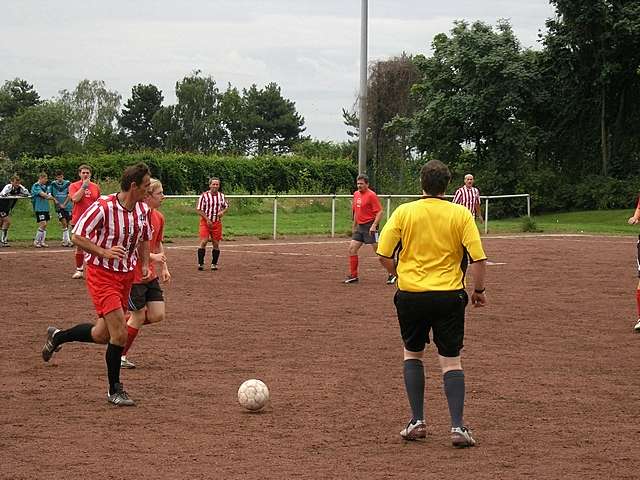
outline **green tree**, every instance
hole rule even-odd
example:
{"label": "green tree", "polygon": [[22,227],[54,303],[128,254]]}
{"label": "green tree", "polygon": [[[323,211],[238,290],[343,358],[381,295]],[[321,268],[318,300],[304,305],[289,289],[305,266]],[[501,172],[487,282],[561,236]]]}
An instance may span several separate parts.
{"label": "green tree", "polygon": [[131,98],[125,103],[118,121],[124,132],[130,145],[137,148],[157,148],[161,146],[161,140],[156,133],[153,122],[153,117],[160,109],[164,98],[161,91],[155,86],[151,84],[146,85],[138,84],[132,88]]}
{"label": "green tree", "polygon": [[246,101],[237,88],[233,87],[229,84],[226,91],[222,95],[220,102],[220,118],[225,134],[223,144],[223,152],[234,154],[245,154],[249,148],[249,128],[246,121],[247,109]]}
{"label": "green tree", "polygon": [[296,142],[301,139],[300,135],[305,130],[303,117],[298,114],[293,101],[284,98],[278,85],[272,82],[268,84],[262,89],[258,89],[255,84],[248,89],[243,89],[243,95],[246,107],[246,114],[245,119],[247,123],[249,146],[247,153],[252,154],[260,154],[268,152],[279,153],[290,152]]}
{"label": "green tree", "polygon": [[105,85],[104,81],[90,81],[86,79],[80,82],[72,93],[66,90],[60,91],[61,101],[68,112],[72,131],[76,139],[83,145],[104,141],[105,136],[110,138],[115,135],[115,122],[119,109],[121,97],[117,92],[108,90]]}
{"label": "green tree", "polygon": [[22,109],[37,105],[41,102],[39,94],[35,90],[33,85],[24,80],[16,77],[14,80],[7,80],[0,89],[0,121],[13,117]]}

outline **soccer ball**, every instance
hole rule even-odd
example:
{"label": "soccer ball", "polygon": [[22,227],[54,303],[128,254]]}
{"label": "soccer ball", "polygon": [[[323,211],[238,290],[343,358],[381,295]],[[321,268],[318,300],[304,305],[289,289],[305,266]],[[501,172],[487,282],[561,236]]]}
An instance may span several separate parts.
{"label": "soccer ball", "polygon": [[256,379],[250,379],[241,384],[238,391],[238,400],[241,406],[251,411],[257,411],[263,408],[267,403],[269,399],[269,391],[265,383]]}

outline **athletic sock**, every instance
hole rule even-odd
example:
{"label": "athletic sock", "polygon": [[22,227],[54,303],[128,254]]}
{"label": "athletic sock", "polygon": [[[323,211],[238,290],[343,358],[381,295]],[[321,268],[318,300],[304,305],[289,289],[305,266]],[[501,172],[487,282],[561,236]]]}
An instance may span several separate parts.
{"label": "athletic sock", "polygon": [[358,275],[358,255],[351,255],[350,257],[349,255],[350,269],[350,273],[352,277],[357,277]]}
{"label": "athletic sock", "polygon": [[36,234],[35,238],[35,242],[39,244],[43,242],[44,235],[44,231],[40,228],[38,228]]}
{"label": "athletic sock", "polygon": [[41,242],[44,243],[45,243],[47,232],[46,230],[43,230],[42,234],[42,238]]}
{"label": "athletic sock", "polygon": [[444,388],[450,413],[452,427],[463,427],[463,416],[465,392],[465,380],[463,370],[452,370],[444,373]]}
{"label": "athletic sock", "polygon": [[68,228],[66,228],[62,230],[62,235],[63,233],[62,239],[63,243],[70,243],[69,233]]}
{"label": "athletic sock", "polygon": [[128,333],[127,340],[122,355],[126,356],[131,346],[139,332],[139,329],[131,326],[127,324],[127,335]]}
{"label": "athletic sock", "polygon": [[205,254],[205,248],[198,248],[197,252],[198,260],[198,265],[202,265],[204,264]]}
{"label": "athletic sock", "polygon": [[76,253],[75,256],[76,269],[80,271],[84,270],[83,269],[84,255],[83,253]]}
{"label": "athletic sock", "polygon": [[220,255],[220,250],[218,249],[212,249],[212,264],[216,264],[217,266]]}
{"label": "athletic sock", "polygon": [[60,331],[54,335],[53,339],[56,346],[66,343],[75,341],[79,342],[94,343],[91,333],[91,331],[94,325],[89,323],[76,325],[66,330]]}
{"label": "athletic sock", "polygon": [[405,386],[412,413],[412,421],[423,420],[424,416],[423,410],[424,400],[425,380],[423,362],[418,359],[409,359],[404,361],[404,366],[403,370]]}
{"label": "athletic sock", "polygon": [[0,242],[5,243],[7,242],[8,236],[8,229],[2,229],[1,231],[1,235]]}
{"label": "athletic sock", "polygon": [[636,292],[637,309],[638,311],[638,318],[640,318],[640,290],[639,288]]}
{"label": "athletic sock", "polygon": [[116,393],[115,385],[120,383],[120,378],[121,358],[124,347],[115,345],[111,343],[109,343],[107,348],[105,357],[107,366],[109,386],[109,394]]}

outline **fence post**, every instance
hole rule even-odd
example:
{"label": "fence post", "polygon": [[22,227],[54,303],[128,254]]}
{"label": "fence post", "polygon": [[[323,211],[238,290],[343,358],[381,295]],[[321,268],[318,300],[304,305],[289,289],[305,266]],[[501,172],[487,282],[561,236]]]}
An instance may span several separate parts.
{"label": "fence post", "polygon": [[390,216],[391,204],[391,198],[389,195],[387,198],[386,221],[388,221]]}
{"label": "fence post", "polygon": [[278,195],[274,196],[273,215],[273,239],[276,240],[277,238],[277,196]]}
{"label": "fence post", "polygon": [[332,198],[331,215],[331,238],[335,238],[335,216],[336,198],[335,193]]}
{"label": "fence post", "polygon": [[531,195],[527,194],[527,213],[528,217],[531,217],[531,209],[530,196]]}
{"label": "fence post", "polygon": [[484,233],[487,234],[488,232],[488,223],[489,215],[488,217],[489,203],[489,198],[486,198],[485,201],[485,216],[484,229]]}

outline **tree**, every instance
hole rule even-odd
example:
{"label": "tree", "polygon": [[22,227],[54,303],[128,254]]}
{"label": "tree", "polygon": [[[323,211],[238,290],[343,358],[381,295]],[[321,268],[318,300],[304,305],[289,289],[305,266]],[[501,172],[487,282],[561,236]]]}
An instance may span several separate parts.
{"label": "tree", "polygon": [[46,101],[20,110],[17,114],[7,121],[6,131],[0,148],[4,149],[10,158],[16,159],[23,155],[37,157],[52,156],[70,152],[76,152],[81,148],[75,140],[69,127],[70,124],[66,108],[58,101]]}
{"label": "tree", "polygon": [[117,92],[107,90],[104,81],[90,81],[86,79],[80,82],[72,93],[65,90],[60,91],[61,101],[67,110],[70,119],[72,132],[77,140],[83,145],[87,144],[88,140],[94,141],[99,138],[115,135],[114,125],[120,105],[121,97]]}
{"label": "tree", "polygon": [[229,84],[220,101],[220,118],[222,126],[225,132],[222,149],[227,153],[236,154],[245,154],[249,149],[249,128],[246,121],[247,109],[246,101],[237,88],[233,87]]}
{"label": "tree", "polygon": [[16,78],[13,80],[7,80],[0,89],[0,121],[13,117],[22,109],[37,105],[41,102],[39,94],[35,90],[33,85],[22,79]]}
{"label": "tree", "polygon": [[250,144],[248,154],[260,154],[268,152],[279,153],[285,153],[290,151],[295,143],[300,140],[301,133],[305,130],[304,123],[304,118],[300,116],[296,110],[294,102],[282,97],[281,88],[274,82],[268,84],[262,89],[258,89],[255,84],[248,89],[243,89],[243,95],[246,107],[246,120],[249,140]]}
{"label": "tree", "polygon": [[164,98],[161,91],[155,86],[151,84],[147,85],[139,84],[132,88],[132,94],[130,99],[125,103],[118,121],[131,145],[137,148],[157,148],[161,146],[161,140],[156,134],[153,123],[153,117],[160,109]]}

